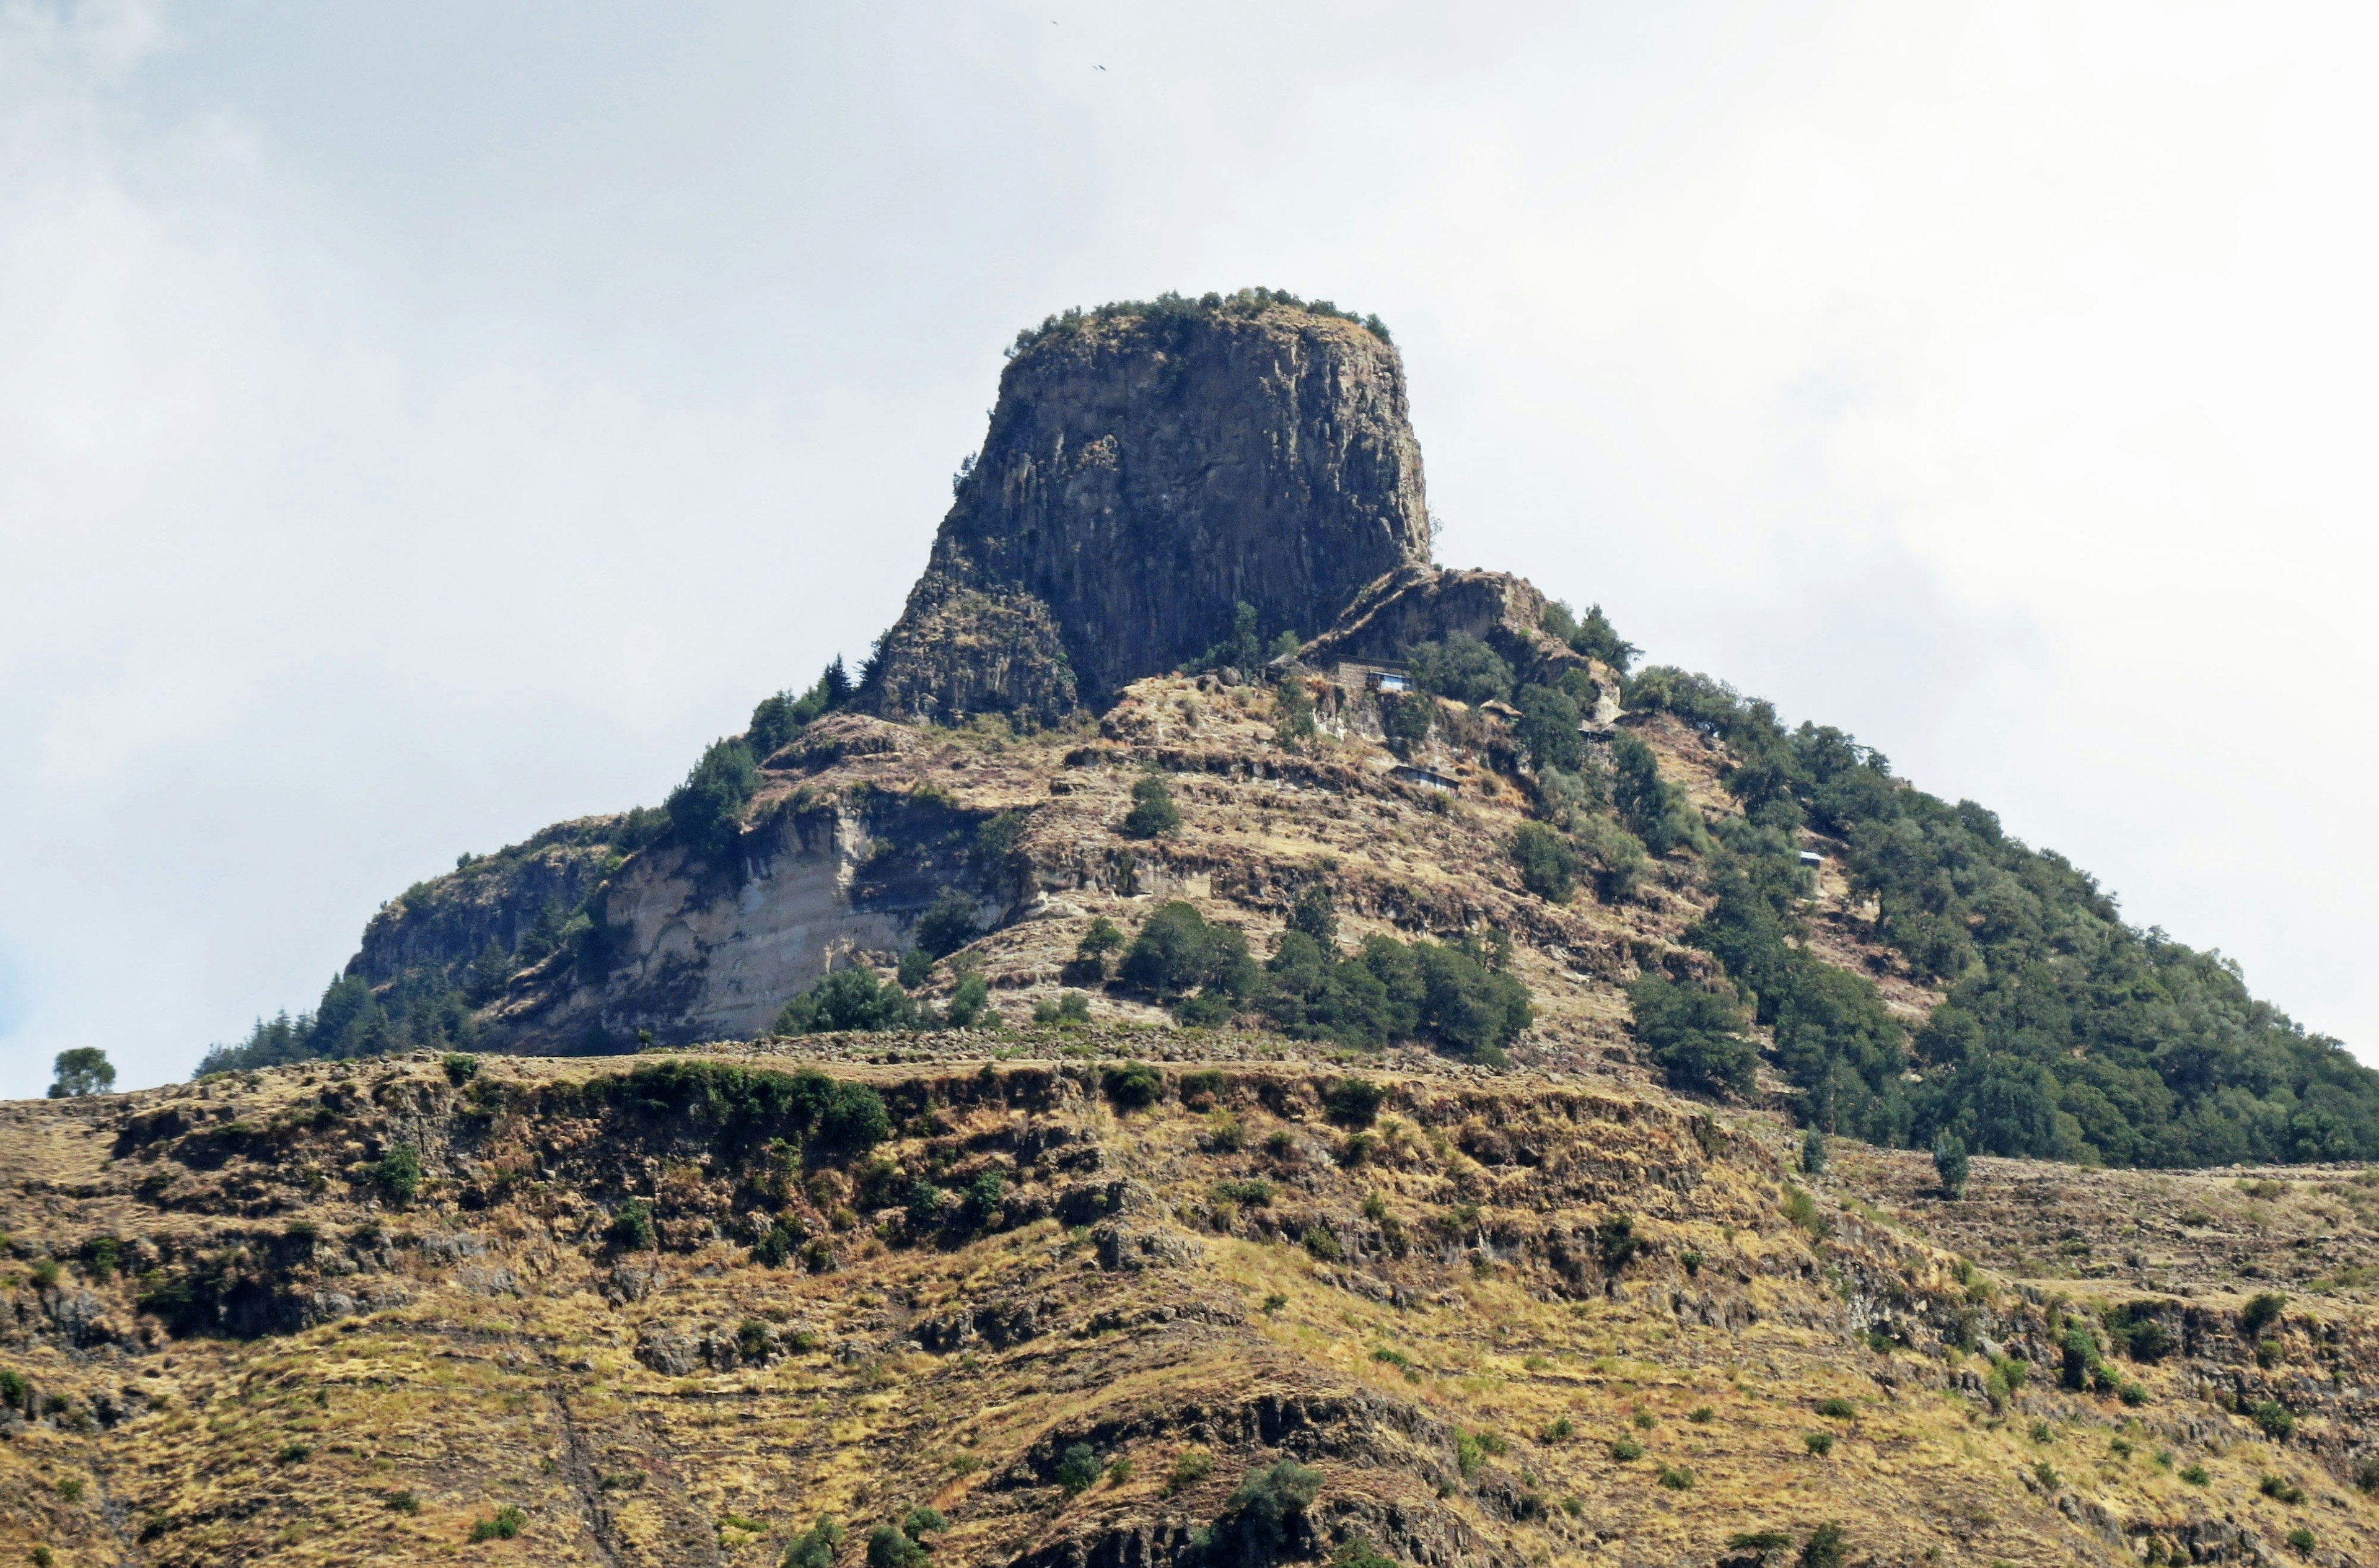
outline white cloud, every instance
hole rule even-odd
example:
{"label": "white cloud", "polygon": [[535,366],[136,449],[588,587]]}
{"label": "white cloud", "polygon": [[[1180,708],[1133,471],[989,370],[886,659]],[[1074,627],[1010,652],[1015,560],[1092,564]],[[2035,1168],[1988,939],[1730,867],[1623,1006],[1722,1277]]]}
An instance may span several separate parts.
{"label": "white cloud", "polygon": [[2358,162],[2379,127],[2354,74],[2373,24],[2345,6],[1911,6],[1349,7],[1099,8],[776,13],[586,11],[565,35],[530,13],[309,14],[267,34],[223,11],[13,6],[0,24],[0,801],[24,844],[0,893],[0,956],[18,980],[0,1090],[37,1092],[50,1051],[105,1044],[138,1082],[174,1074],[256,1010],[308,1002],[373,904],[415,876],[566,814],[649,800],[755,697],[880,629],[913,572],[1014,328],[1070,302],[1266,281],[1383,312],[1405,345],[1449,554],[1603,601],[1638,642],[1871,740],[1927,787],[1976,797],[2106,877],[2135,917],[2243,958],[2257,989],[2317,1025],[2379,1043],[2361,887],[2379,874],[2359,806],[2374,750],[2358,676],[2373,665],[2369,573],[2373,226]]}

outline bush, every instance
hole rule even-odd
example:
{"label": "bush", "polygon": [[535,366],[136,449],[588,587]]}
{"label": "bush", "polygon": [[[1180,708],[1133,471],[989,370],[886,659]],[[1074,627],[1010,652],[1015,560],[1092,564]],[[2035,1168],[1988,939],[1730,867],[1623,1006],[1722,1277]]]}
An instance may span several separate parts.
{"label": "bush", "polygon": [[303,1464],[311,1458],[313,1450],[309,1444],[299,1442],[289,1442],[282,1446],[275,1454],[276,1463],[283,1465]]}
{"label": "bush", "polygon": [[937,960],[972,942],[982,933],[975,900],[956,887],[944,887],[917,923],[914,933],[915,945]]}
{"label": "bush", "polygon": [[396,1143],[388,1149],[372,1169],[372,1182],[387,1199],[399,1205],[408,1204],[418,1196],[423,1177],[423,1166],[418,1150],[410,1143]]}
{"label": "bush", "polygon": [[897,982],[905,990],[913,991],[928,983],[936,961],[936,956],[922,947],[912,947],[901,955],[896,973]]}
{"label": "bush", "polygon": [[2316,1537],[2308,1527],[2298,1526],[2289,1530],[2286,1538],[2287,1544],[2298,1552],[2310,1554],[2316,1548]]}
{"label": "bush", "polygon": [[492,1518],[479,1521],[473,1526],[469,1538],[475,1543],[491,1539],[512,1539],[518,1536],[526,1525],[526,1514],[517,1506],[507,1505],[499,1509]]}
{"label": "bush", "polygon": [[664,803],[673,835],[689,849],[706,859],[719,860],[733,850],[741,836],[743,811],[758,787],[758,774],[751,748],[742,739],[729,738],[712,742],[683,782],[670,793]]}
{"label": "bush", "polygon": [[1318,731],[1314,718],[1314,705],[1310,691],[1302,678],[1291,673],[1283,676],[1278,687],[1275,740],[1284,746],[1293,748],[1314,738]]}
{"label": "bush", "polygon": [[1571,897],[1578,866],[1576,853],[1561,835],[1540,823],[1522,823],[1507,847],[1507,853],[1518,868],[1523,885],[1530,893],[1554,903],[1566,903]]}
{"label": "bush", "polygon": [[1104,1472],[1104,1466],[1097,1453],[1089,1444],[1077,1442],[1064,1450],[1055,1471],[1055,1480],[1070,1497],[1094,1485]]}
{"label": "bush", "polygon": [[1226,1513],[1236,1516],[1267,1556],[1286,1540],[1287,1521],[1313,1502],[1324,1479],[1322,1472],[1285,1456],[1262,1470],[1250,1473],[1226,1504]]}
{"label": "bush", "polygon": [[459,1087],[472,1080],[477,1075],[480,1067],[479,1058],[474,1055],[456,1053],[444,1055],[441,1066],[451,1084]]}
{"label": "bush", "polygon": [[1190,1448],[1177,1454],[1168,1475],[1166,1489],[1168,1494],[1184,1490],[1205,1480],[1213,1472],[1214,1462],[1212,1453],[1202,1448]]}
{"label": "bush", "polygon": [[1812,1453],[1821,1457],[1830,1454],[1836,1441],[1835,1435],[1830,1432],[1813,1431],[1805,1434],[1805,1444]]}
{"label": "bush", "polygon": [[2179,1478],[2187,1484],[2202,1488],[2210,1485],[2211,1476],[2203,1465],[2193,1463],[2179,1471]]}
{"label": "bush", "polygon": [[822,1515],[810,1528],[795,1538],[790,1544],[781,1561],[781,1568],[833,1568],[834,1555],[844,1538],[844,1531],[830,1515]]}
{"label": "bush", "polygon": [[1359,1077],[1346,1077],[1334,1080],[1323,1093],[1322,1103],[1329,1118],[1339,1125],[1353,1128],[1367,1128],[1373,1124],[1380,1107],[1386,1101],[1387,1092],[1383,1086]]}
{"label": "bush", "polygon": [[1816,1175],[1822,1174],[1826,1168],[1828,1157],[1827,1140],[1822,1130],[1814,1126],[1805,1130],[1802,1150],[1802,1168],[1805,1174]]}
{"label": "bush", "polygon": [[1691,1469],[1682,1465],[1664,1465],[1660,1470],[1658,1477],[1659,1483],[1664,1488],[1675,1490],[1685,1490],[1694,1489],[1696,1478]]}
{"label": "bush", "polygon": [[395,1490],[383,1494],[383,1503],[391,1511],[408,1515],[418,1514],[420,1505],[417,1495],[410,1490]]}
{"label": "bush", "polygon": [[1326,886],[1316,883],[1308,886],[1298,895],[1287,923],[1289,929],[1303,934],[1312,940],[1324,957],[1335,958],[1338,935],[1334,896]]}
{"label": "bush", "polygon": [[2261,1479],[2259,1489],[2263,1495],[2289,1505],[2301,1503],[2303,1499],[2302,1490],[2280,1476],[2265,1475]]}
{"label": "bush", "polygon": [[1747,1099],[1756,1090],[1757,1048],[1742,1034],[1746,1023],[1740,1009],[1727,998],[1697,985],[1680,985],[1654,973],[1641,975],[1628,989],[1636,1036],[1673,1084],[1714,1093],[1730,1092]]}
{"label": "bush", "polygon": [[960,977],[944,1015],[944,1026],[954,1029],[972,1028],[984,1018],[989,1007],[989,983],[980,971],[970,971]]}
{"label": "bush", "polygon": [[1176,831],[1181,826],[1181,815],[1162,776],[1147,775],[1134,782],[1131,792],[1133,804],[1123,822],[1122,829],[1127,835],[1139,838],[1153,838]]}
{"label": "bush", "polygon": [[1645,1451],[1641,1443],[1629,1437],[1622,1437],[1610,1443],[1610,1453],[1614,1461],[1624,1464],[1641,1458]]}
{"label": "bush", "polygon": [[1090,967],[1103,976],[1108,957],[1124,947],[1126,939],[1118,927],[1108,918],[1101,916],[1094,919],[1077,948],[1076,961]]}
{"label": "bush", "polygon": [[1829,1228],[1814,1199],[1806,1190],[1797,1187],[1788,1186],[1780,1212],[1793,1224],[1814,1238],[1821,1237],[1827,1234]]}
{"label": "bush", "polygon": [[916,1005],[897,983],[881,982],[872,969],[852,968],[829,971],[808,990],[787,1004],[775,1025],[777,1033],[790,1035],[853,1031],[880,1031],[915,1029],[923,1022]]}
{"label": "bush", "polygon": [[1954,1132],[1944,1131],[1936,1140],[1933,1150],[1933,1160],[1941,1192],[1950,1200],[1962,1200],[1965,1194],[1970,1176],[1970,1159],[1963,1140]]}
{"label": "bush", "polygon": [[2296,1429],[2296,1418],[2287,1407],[2274,1401],[2265,1400],[2252,1403],[2245,1412],[2262,1430],[2276,1441],[2285,1441],[2293,1436]]}
{"label": "bush", "polygon": [[889,1523],[878,1526],[871,1532],[866,1550],[866,1568],[921,1568],[928,1560],[928,1554],[920,1542],[895,1526]]}
{"label": "bush", "polygon": [[1844,1568],[1849,1554],[1845,1534],[1837,1524],[1827,1522],[1819,1526],[1805,1544],[1799,1559],[1800,1568]]}
{"label": "bush", "polygon": [[1108,1098],[1120,1109],[1127,1111],[1143,1109],[1156,1103],[1163,1094],[1163,1079],[1158,1070],[1145,1063],[1134,1061],[1106,1067],[1102,1074],[1103,1088]]}
{"label": "bush", "polygon": [[655,1239],[655,1230],[649,1204],[643,1199],[632,1199],[622,1205],[607,1228],[607,1238],[616,1247],[629,1250],[644,1250],[652,1248]]}
{"label": "bush", "polygon": [[115,1082],[116,1071],[102,1048],[86,1046],[67,1049],[57,1054],[54,1059],[54,1081],[47,1092],[50,1098],[80,1097],[108,1092]]}
{"label": "bush", "polygon": [[2280,1321],[2288,1301],[2285,1295],[2265,1291],[2252,1297],[2240,1315],[2241,1335],[2252,1342],[2260,1337],[2264,1330]]}

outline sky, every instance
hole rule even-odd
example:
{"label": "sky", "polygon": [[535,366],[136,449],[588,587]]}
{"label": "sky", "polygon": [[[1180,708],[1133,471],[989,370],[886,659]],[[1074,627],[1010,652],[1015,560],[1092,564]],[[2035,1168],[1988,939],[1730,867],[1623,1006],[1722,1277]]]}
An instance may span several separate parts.
{"label": "sky", "polygon": [[262,1014],[310,1007],[379,904],[417,880],[565,817],[658,802],[708,741],[889,624],[922,561],[1017,329],[1074,304],[1264,283],[1383,316],[1404,352],[1444,562],[1513,570],[1612,620],[1648,652],[1855,733],[1938,795],[1972,798],[2101,877],[2132,921],[2237,959],[2256,992],[2379,1063],[2373,706],[2379,208],[2366,199],[2379,107],[2364,78],[2379,12],[2294,4],[1310,4],[357,5],[0,2],[0,1095],[40,1094],[58,1050],[101,1045],[131,1087],[175,1080]]}

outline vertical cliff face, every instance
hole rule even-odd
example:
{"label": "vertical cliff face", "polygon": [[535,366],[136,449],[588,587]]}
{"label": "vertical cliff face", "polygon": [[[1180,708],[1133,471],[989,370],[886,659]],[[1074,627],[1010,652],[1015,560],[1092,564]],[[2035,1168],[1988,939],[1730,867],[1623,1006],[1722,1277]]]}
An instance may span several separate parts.
{"label": "vertical cliff face", "polygon": [[1253,605],[1265,638],[1286,629],[1310,637],[1332,624],[1358,592],[1387,571],[1428,561],[1429,537],[1420,455],[1410,428],[1400,357],[1387,341],[1353,320],[1282,305],[1238,299],[1164,310],[1103,312],[1053,325],[1025,341],[1008,367],[984,450],[941,527],[927,569],[881,648],[867,700],[887,717],[948,719],[998,710],[1054,720],[1078,703],[1100,706],[1122,684],[1192,659],[1228,632],[1236,602]]}

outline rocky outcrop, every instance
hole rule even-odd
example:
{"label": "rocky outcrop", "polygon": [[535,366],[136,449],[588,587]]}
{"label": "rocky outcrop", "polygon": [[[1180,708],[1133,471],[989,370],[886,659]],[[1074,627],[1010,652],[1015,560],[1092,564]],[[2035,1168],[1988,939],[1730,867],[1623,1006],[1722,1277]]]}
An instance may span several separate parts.
{"label": "rocky outcrop", "polygon": [[514,955],[542,917],[550,919],[576,909],[616,863],[614,852],[628,818],[614,814],[561,823],[492,855],[469,859],[453,874],[416,885],[380,909],[368,924],[348,971],[378,986],[413,970],[447,971],[470,961],[492,942]]}
{"label": "rocky outcrop", "polygon": [[1587,668],[1588,660],[1538,627],[1548,604],[1541,593],[1526,580],[1508,573],[1408,565],[1368,585],[1334,626],[1301,650],[1299,659],[1317,669],[1329,669],[1343,660],[1395,663],[1419,643],[1442,641],[1456,633],[1479,638],[1495,650],[1523,681],[1552,684],[1566,669]]}
{"label": "rocky outcrop", "polygon": [[1387,341],[1353,320],[1247,297],[1103,311],[1048,329],[1020,348],[1007,368],[982,455],[964,479],[903,616],[881,643],[863,700],[887,717],[949,721],[989,710],[1055,721],[1080,703],[1101,706],[1124,683],[1192,660],[1230,631],[1236,603],[1252,605],[1264,638],[1327,627],[1365,585],[1400,566],[1426,562],[1430,539],[1419,448],[1410,429],[1400,357]]}

